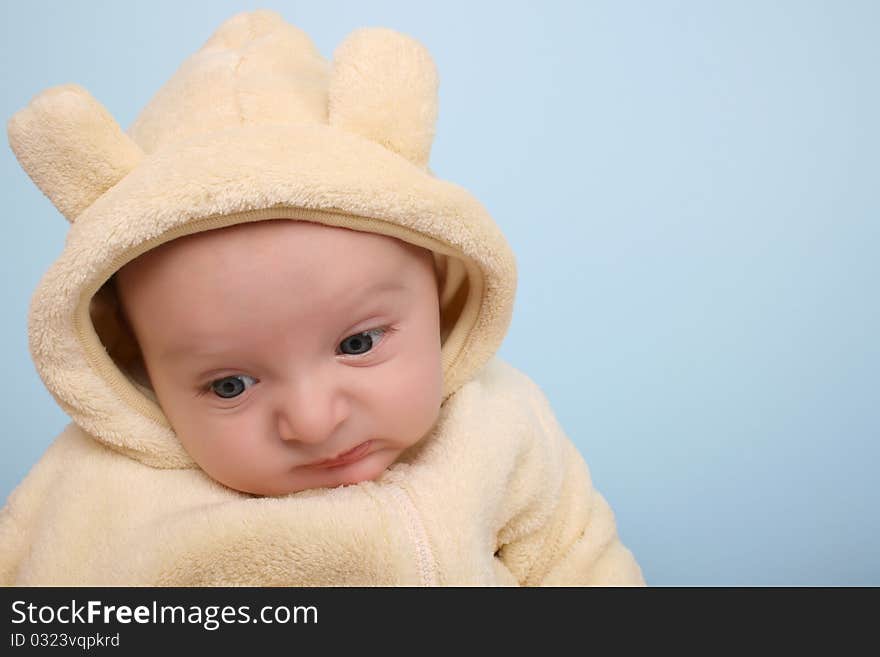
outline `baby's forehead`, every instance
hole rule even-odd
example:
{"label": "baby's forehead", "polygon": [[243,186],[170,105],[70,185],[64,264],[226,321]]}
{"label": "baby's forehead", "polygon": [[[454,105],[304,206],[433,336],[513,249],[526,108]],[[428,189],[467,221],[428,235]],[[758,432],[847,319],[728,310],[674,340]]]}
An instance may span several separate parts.
{"label": "baby's forehead", "polygon": [[290,325],[298,326],[297,340],[306,335],[322,336],[328,327],[366,313],[415,318],[436,311],[440,292],[433,252],[387,236],[322,226],[269,221],[196,234],[168,243],[122,269],[116,286],[120,309],[133,329],[157,351],[192,351],[196,343],[219,349],[218,344],[267,344],[290,335]]}
{"label": "baby's forehead", "polygon": [[115,286],[123,308],[130,311],[143,311],[189,313],[186,304],[199,304],[219,308],[232,302],[264,311],[279,297],[306,299],[323,307],[331,307],[339,300],[371,292],[391,293],[390,287],[397,285],[398,291],[414,286],[427,292],[427,280],[433,280],[433,290],[439,291],[436,262],[431,251],[389,236],[299,221],[266,220],[198,233],[173,240],[145,253],[122,268],[117,274]]}
{"label": "baby's forehead", "polygon": [[[158,274],[161,270],[178,268],[190,272],[203,267],[215,267],[241,259],[257,262],[266,270],[280,264],[288,265],[292,258],[302,262],[305,268],[310,263],[317,269],[365,264],[403,267],[434,259],[431,251],[390,236],[309,222],[280,219],[245,223],[223,228],[200,232],[171,240],[143,254],[120,269],[122,278],[135,270],[144,273]],[[383,268],[370,266],[363,269],[363,276],[375,276]]]}

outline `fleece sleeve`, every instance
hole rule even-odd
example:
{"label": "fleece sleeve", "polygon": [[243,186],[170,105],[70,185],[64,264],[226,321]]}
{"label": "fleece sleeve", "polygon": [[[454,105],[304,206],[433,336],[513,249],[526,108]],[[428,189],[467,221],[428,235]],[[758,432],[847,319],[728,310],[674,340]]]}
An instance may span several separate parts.
{"label": "fleece sleeve", "polygon": [[0,512],[0,587],[8,587],[14,585],[14,574],[17,569],[18,558],[20,551],[21,537],[7,505]]}
{"label": "fleece sleeve", "polygon": [[587,465],[576,447],[563,432],[542,392],[532,383],[530,402],[532,417],[540,428],[532,447],[522,460],[525,465],[516,485],[530,492],[522,498],[527,501],[504,529],[498,556],[523,586],[644,586],[645,582],[640,568],[631,552],[623,544],[618,536],[614,514],[604,497],[593,487]]}
{"label": "fleece sleeve", "polygon": [[18,572],[29,548],[33,509],[37,505],[42,492],[41,488],[40,473],[32,471],[11,493],[5,505],[0,511],[0,586],[12,586],[17,584]]}
{"label": "fleece sleeve", "polygon": [[[40,516],[51,493],[52,485],[58,473],[66,465],[69,469],[69,460],[64,458],[64,437],[73,428],[71,423],[52,443],[19,484],[10,494],[4,506],[0,511],[0,586],[13,586],[19,584],[20,572],[27,560],[37,527],[40,523]],[[51,531],[51,525],[43,522],[43,528]]]}

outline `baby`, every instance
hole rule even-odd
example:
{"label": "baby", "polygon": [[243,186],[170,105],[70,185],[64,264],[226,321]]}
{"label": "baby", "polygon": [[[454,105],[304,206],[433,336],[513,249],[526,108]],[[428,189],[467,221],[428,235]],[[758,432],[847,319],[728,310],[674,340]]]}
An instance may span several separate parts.
{"label": "baby", "polygon": [[312,223],[279,220],[246,224],[200,233],[164,244],[122,268],[116,277],[126,316],[141,349],[150,385],[184,448],[207,474],[231,488],[259,495],[282,495],[311,488],[331,487],[375,479],[405,451],[430,432],[438,418],[441,404],[442,376],[438,289],[432,253],[393,238]]}
{"label": "baby", "polygon": [[0,585],[178,586],[507,585],[644,585],[640,567],[618,537],[613,512],[591,484],[588,468],[535,383],[495,355],[511,321],[516,284],[516,263],[505,238],[483,207],[462,188],[438,179],[427,167],[437,113],[437,74],[429,54],[419,42],[386,28],[357,29],[338,47],[329,66],[305,34],[272,11],[254,11],[228,19],[155,96],[126,132],[82,86],[64,85],[41,92],[8,122],[9,142],[24,170],[72,224],[64,250],[34,294],[29,317],[30,350],[41,379],[72,420],[9,498],[0,515]]}

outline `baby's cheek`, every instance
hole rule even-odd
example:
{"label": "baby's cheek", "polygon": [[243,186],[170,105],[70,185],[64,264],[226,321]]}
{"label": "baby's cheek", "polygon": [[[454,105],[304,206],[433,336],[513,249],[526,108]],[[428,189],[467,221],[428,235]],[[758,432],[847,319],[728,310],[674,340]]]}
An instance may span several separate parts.
{"label": "baby's cheek", "polygon": [[390,385],[394,391],[388,399],[389,413],[393,415],[401,435],[419,437],[432,426],[439,412],[442,390],[442,374],[439,370],[439,365],[433,366],[431,362],[421,361],[412,361],[410,366],[398,374]]}
{"label": "baby's cheek", "polygon": [[212,417],[200,422],[198,429],[190,434],[187,439],[191,446],[188,450],[199,465],[208,472],[221,479],[228,476],[235,476],[252,469],[256,455],[256,437],[249,421],[244,417],[235,417],[230,415],[223,417]]}

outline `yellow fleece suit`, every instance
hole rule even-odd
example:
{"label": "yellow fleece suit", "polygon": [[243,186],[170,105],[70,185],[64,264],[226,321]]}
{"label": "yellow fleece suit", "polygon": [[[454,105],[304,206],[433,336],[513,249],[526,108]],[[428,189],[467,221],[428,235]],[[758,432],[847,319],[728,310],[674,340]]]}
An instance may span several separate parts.
{"label": "yellow fleece suit", "polygon": [[[352,31],[327,63],[306,34],[271,11],[260,10],[231,17],[177,70],[125,132],[84,88],[72,84],[46,89],[8,121],[9,142],[24,170],[71,223],[65,248],[33,294],[29,320],[30,351],[42,380],[72,420],[12,494],[0,515],[0,585],[404,585],[642,585],[641,569],[618,537],[613,512],[591,483],[586,463],[561,428],[539,387],[496,355],[511,320],[516,284],[516,261],[503,234],[481,204],[462,188],[437,178],[427,166],[437,117],[438,76],[429,52],[416,40],[383,27]],[[281,497],[259,497],[225,488],[200,470],[182,447],[152,393],[133,372],[137,346],[126,342],[107,283],[120,267],[150,249],[184,235],[245,222],[282,219],[309,221],[391,236],[432,250],[440,282],[443,401],[435,429],[375,480],[343,487],[307,490]]]}

